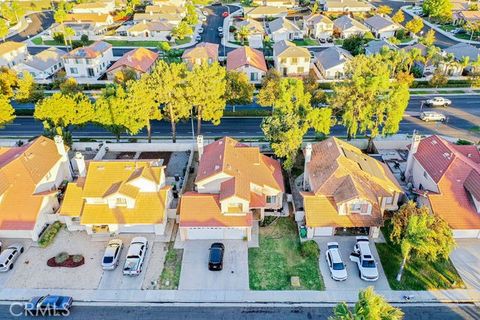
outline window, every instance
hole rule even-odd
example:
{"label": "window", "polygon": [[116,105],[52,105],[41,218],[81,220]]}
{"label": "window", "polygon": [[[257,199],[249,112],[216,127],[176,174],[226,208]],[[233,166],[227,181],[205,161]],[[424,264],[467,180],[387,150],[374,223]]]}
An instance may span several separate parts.
{"label": "window", "polygon": [[297,64],[298,62],[298,58],[292,58],[291,60],[291,64]]}
{"label": "window", "polygon": [[91,64],[91,60],[87,59],[86,62],[87,65],[90,65]]}
{"label": "window", "polygon": [[301,74],[304,73],[304,67],[298,67],[297,69],[297,73]]}
{"label": "window", "polygon": [[276,203],[276,196],[268,196],[266,197],[266,201],[268,204],[272,204]]}
{"label": "window", "polygon": [[286,58],[281,58],[280,61],[281,64],[285,64],[287,62]]}
{"label": "window", "polygon": [[423,176],[427,179],[428,179],[428,175],[426,171],[424,171]]}
{"label": "window", "polygon": [[253,81],[258,81],[258,73],[256,72],[252,72],[250,75],[250,80]]}
{"label": "window", "polygon": [[82,60],[76,59],[74,61],[75,64],[80,64],[80,61]]}
{"label": "window", "polygon": [[350,212],[355,213],[367,213],[368,211],[369,204],[367,203],[366,203],[356,202],[358,203],[354,203],[350,204]]}
{"label": "window", "polygon": [[119,206],[126,206],[126,198],[116,198],[116,205]]}
{"label": "window", "polygon": [[386,197],[385,203],[386,205],[390,205],[393,204],[393,197]]}
{"label": "window", "polygon": [[73,74],[78,74],[78,69],[76,68],[70,68],[70,73]]}

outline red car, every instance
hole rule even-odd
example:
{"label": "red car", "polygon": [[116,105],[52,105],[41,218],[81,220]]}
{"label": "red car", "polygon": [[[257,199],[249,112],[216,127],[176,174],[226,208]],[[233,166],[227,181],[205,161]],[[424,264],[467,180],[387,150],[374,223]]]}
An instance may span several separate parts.
{"label": "red car", "polygon": [[222,17],[226,18],[227,17],[229,16],[229,13],[227,12],[223,12]]}

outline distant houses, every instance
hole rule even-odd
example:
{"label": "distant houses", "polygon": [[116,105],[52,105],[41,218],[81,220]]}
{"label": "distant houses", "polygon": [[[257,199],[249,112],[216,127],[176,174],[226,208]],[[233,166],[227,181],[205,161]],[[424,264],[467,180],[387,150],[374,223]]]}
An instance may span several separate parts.
{"label": "distant houses", "polygon": [[62,57],[67,53],[59,48],[52,47],[32,56],[30,56],[24,61],[14,66],[13,70],[14,69],[17,73],[28,72],[37,80],[45,80],[49,78],[55,74],[63,68],[63,62]]}
{"label": "distant houses", "polygon": [[158,58],[158,53],[157,53],[145,48],[138,48],[128,52],[124,55],[111,66],[107,70],[107,79],[111,80],[115,80],[117,74],[127,71],[127,70],[132,71],[135,73],[137,79],[139,79],[143,74],[148,73],[152,70]]}
{"label": "distant houses", "polygon": [[182,55],[182,59],[187,65],[191,69],[195,65],[200,65],[204,63],[211,64],[218,61],[218,49],[220,45],[206,42],[199,43],[195,47],[185,50]]}
{"label": "distant houses", "polygon": [[65,67],[67,77],[97,79],[104,74],[113,59],[112,45],[106,42],[98,41],[88,46],[78,48],[71,51],[63,57],[63,63]]}
{"label": "distant houses", "polygon": [[248,47],[240,47],[228,53],[227,58],[227,62],[226,67],[227,71],[235,71],[245,73],[250,81],[257,84],[261,82],[267,71],[267,67],[263,53],[261,51]]}
{"label": "distant houses", "polygon": [[311,58],[309,50],[303,47],[298,47],[293,43],[287,40],[283,40],[276,43],[273,47],[274,62],[275,68],[282,76],[308,76],[310,69],[310,62]]}
{"label": "distant houses", "polygon": [[9,68],[13,68],[14,66],[23,62],[28,56],[27,46],[23,43],[16,42],[10,41],[6,41],[8,42],[0,43],[0,66],[5,66]]}
{"label": "distant houses", "polygon": [[346,65],[353,57],[349,52],[341,48],[334,46],[320,52],[315,52],[315,60],[314,65],[320,73],[322,79],[332,80],[344,78]]}

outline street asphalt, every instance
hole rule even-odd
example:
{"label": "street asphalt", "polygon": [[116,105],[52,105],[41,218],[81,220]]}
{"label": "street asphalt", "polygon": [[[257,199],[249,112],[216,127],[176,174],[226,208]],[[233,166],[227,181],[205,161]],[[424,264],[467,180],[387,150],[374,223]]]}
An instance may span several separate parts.
{"label": "street asphalt", "polygon": [[[332,314],[333,307],[329,306],[325,307],[203,307],[199,306],[193,307],[177,307],[155,306],[148,307],[134,306],[129,307],[121,306],[75,306],[74,304],[67,319],[102,319],[129,320],[134,318],[143,320],[156,319],[167,319],[178,320],[182,319],[207,320],[217,319],[240,320],[246,319],[253,320],[262,319],[281,320],[286,319],[290,320],[311,319],[328,319]],[[439,305],[437,306],[400,306],[405,314],[404,320],[455,320],[460,319],[473,320],[480,319],[480,310],[476,307],[472,305]],[[0,308],[0,320],[7,319],[18,319],[27,318],[24,316],[12,316],[9,311],[9,306],[3,304]],[[12,309],[15,312],[19,312],[18,306]]]}

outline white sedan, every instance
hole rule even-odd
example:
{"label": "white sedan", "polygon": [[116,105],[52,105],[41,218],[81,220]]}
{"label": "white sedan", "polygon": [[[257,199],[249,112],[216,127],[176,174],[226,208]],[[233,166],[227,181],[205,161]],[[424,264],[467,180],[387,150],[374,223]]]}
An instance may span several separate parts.
{"label": "white sedan", "polygon": [[102,261],[102,269],[105,270],[113,270],[118,266],[120,259],[121,253],[123,248],[123,244],[122,240],[118,239],[111,239],[107,245]]}
{"label": "white sedan", "polygon": [[337,242],[329,242],[327,245],[327,250],[325,254],[326,261],[330,271],[332,279],[338,281],[344,281],[347,279],[347,275],[346,266],[343,262],[339,250],[339,246]]}

